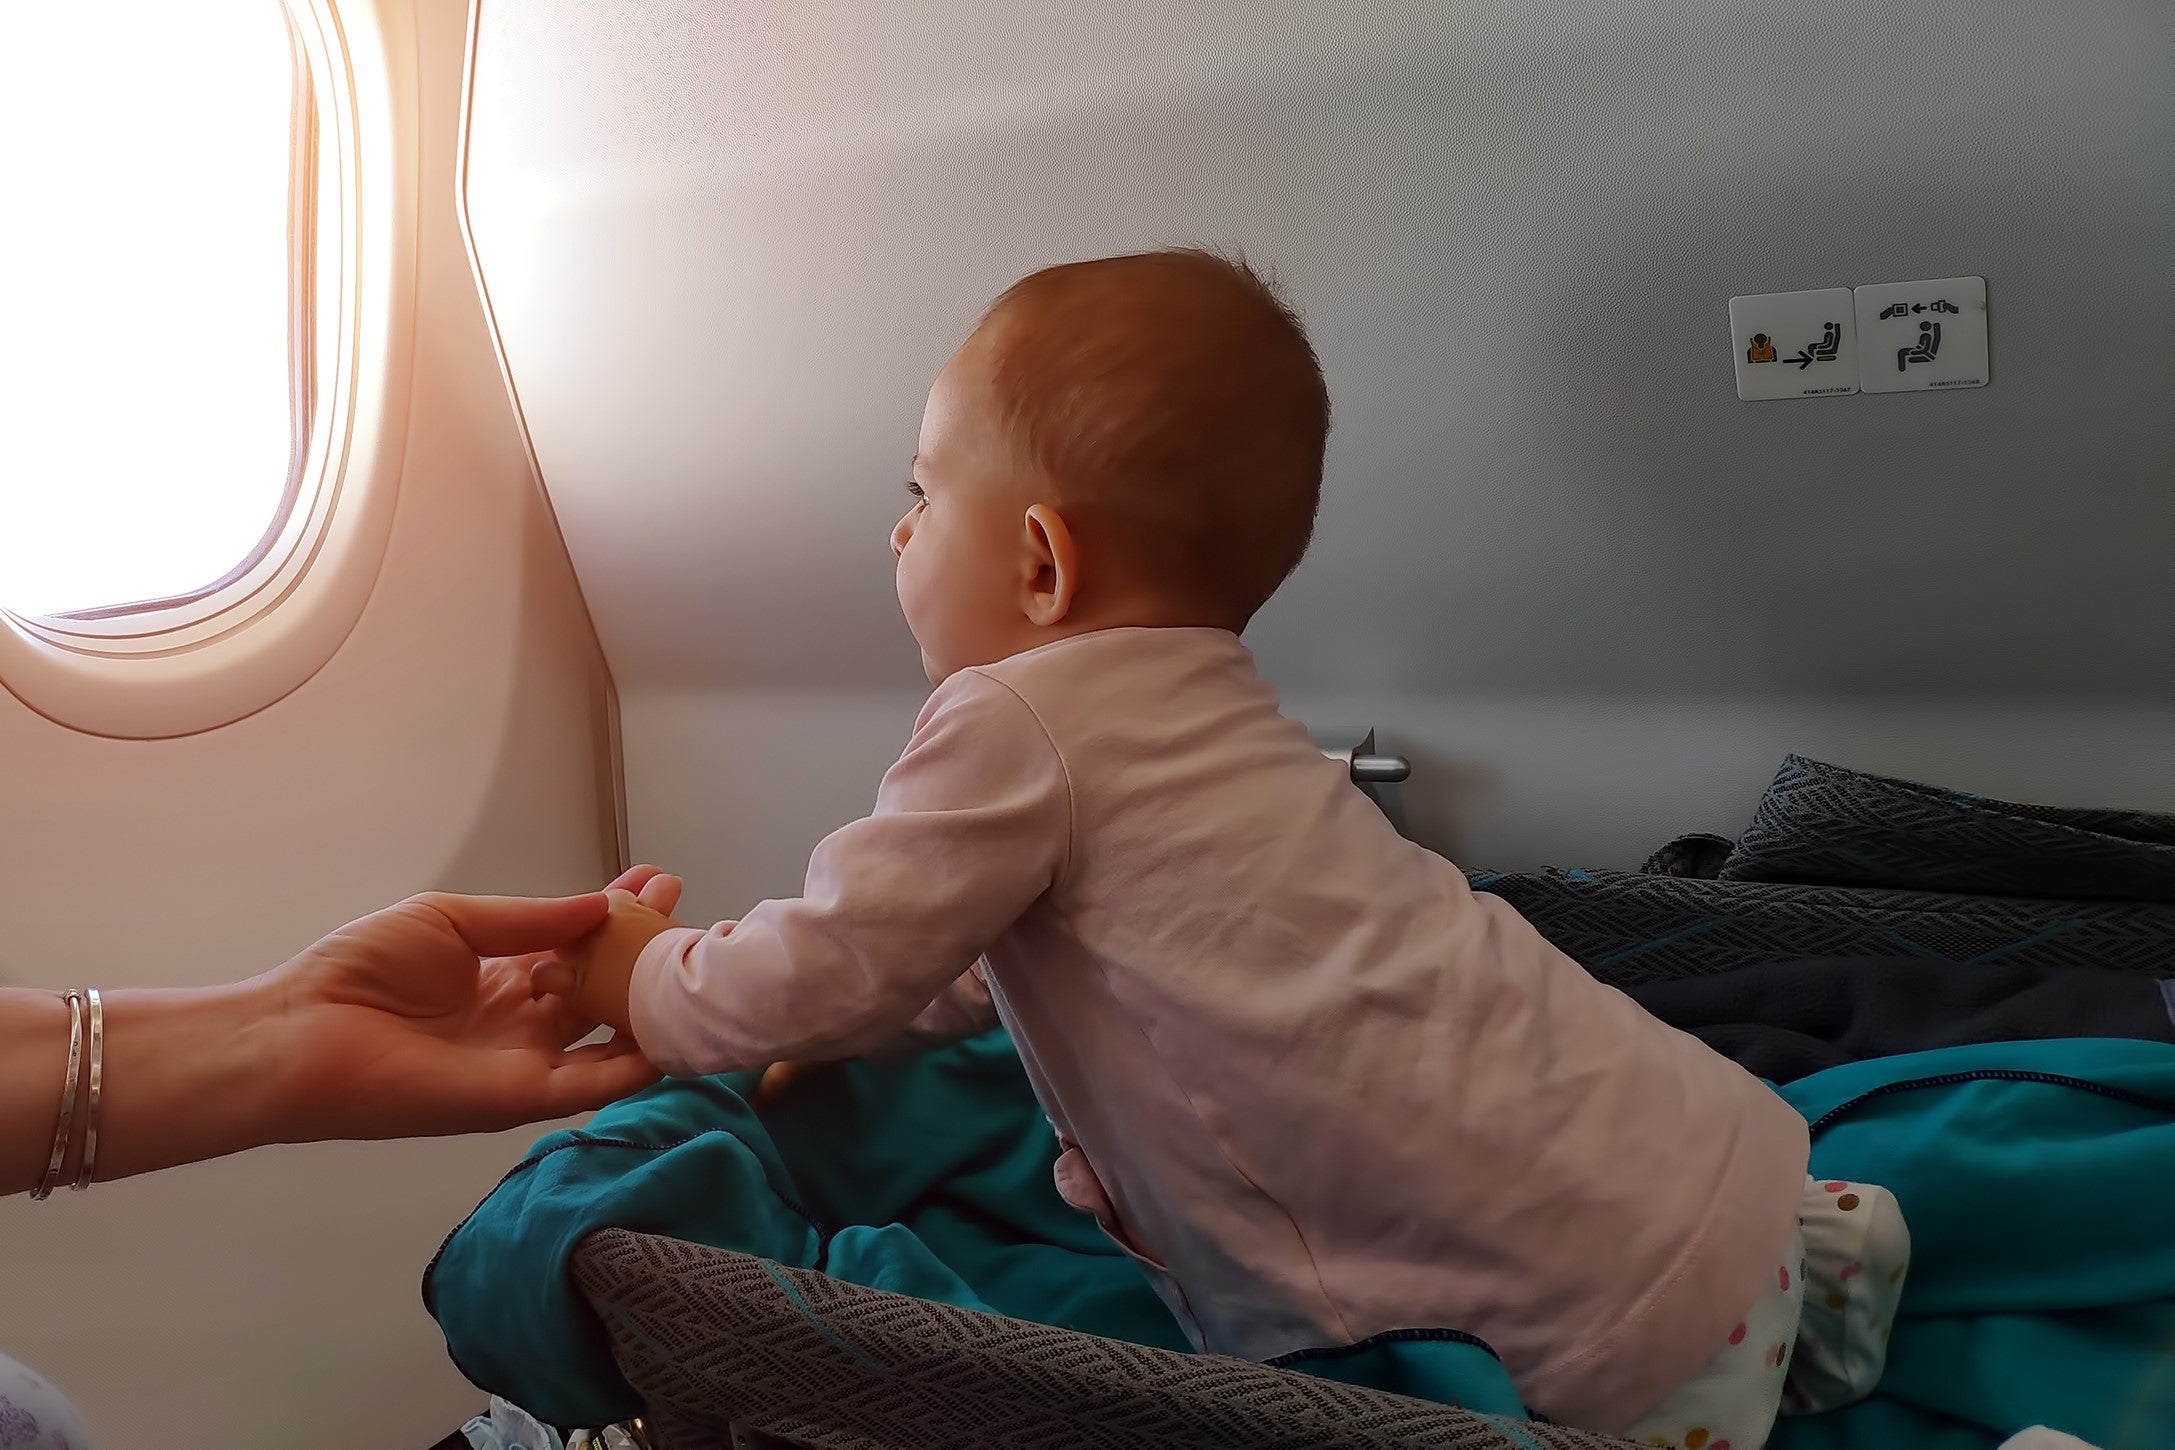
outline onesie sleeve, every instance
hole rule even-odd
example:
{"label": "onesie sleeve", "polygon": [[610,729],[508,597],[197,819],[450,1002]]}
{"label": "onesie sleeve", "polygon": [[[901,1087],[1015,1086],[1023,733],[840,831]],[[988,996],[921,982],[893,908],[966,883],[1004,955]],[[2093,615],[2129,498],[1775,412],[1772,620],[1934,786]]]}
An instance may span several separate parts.
{"label": "onesie sleeve", "polygon": [[985,963],[977,962],[941,991],[938,996],[890,1040],[867,1049],[872,1056],[890,1050],[909,1050],[931,1047],[968,1038],[995,1026],[999,1019],[985,973]]}
{"label": "onesie sleeve", "polygon": [[811,857],[802,896],[760,903],[736,923],[668,930],[647,944],[632,975],[629,1010],[635,1037],[650,1060],[667,1073],[684,1076],[763,1067],[776,1061],[849,1058],[920,1034],[932,1039],[961,1035],[988,1019],[986,986],[970,972],[987,947],[1059,879],[1069,856],[1072,816],[1068,779],[1057,749],[1031,708],[1010,687],[971,669],[953,675],[930,697],[903,754],[884,776],[873,812],[826,837]]}

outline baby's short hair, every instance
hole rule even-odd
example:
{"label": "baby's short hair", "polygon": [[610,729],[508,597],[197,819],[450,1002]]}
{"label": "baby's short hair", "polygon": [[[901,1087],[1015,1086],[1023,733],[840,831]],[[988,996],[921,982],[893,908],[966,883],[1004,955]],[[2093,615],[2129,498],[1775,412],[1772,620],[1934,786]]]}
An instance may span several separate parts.
{"label": "baby's short hair", "polygon": [[1117,534],[1219,614],[1248,620],[1297,566],[1311,538],[1320,492],[1330,402],[1319,363],[1296,315],[1244,259],[1189,247],[1053,266],[1018,281],[993,303],[976,334],[990,345],[996,401],[1025,459],[1053,490],[1067,519],[1089,536]]}

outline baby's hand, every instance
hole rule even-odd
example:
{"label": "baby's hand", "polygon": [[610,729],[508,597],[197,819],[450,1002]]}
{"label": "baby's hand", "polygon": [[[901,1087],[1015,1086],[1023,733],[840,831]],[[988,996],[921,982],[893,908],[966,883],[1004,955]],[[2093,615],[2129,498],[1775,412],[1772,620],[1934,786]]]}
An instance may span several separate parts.
{"label": "baby's hand", "polygon": [[607,891],[610,908],[605,922],[590,934],[556,952],[558,960],[541,962],[531,971],[534,991],[566,997],[581,1015],[631,1037],[628,1008],[631,975],[642,950],[657,934],[680,924],[624,890]]}
{"label": "baby's hand", "polygon": [[795,1061],[781,1061],[765,1069],[748,1101],[750,1106],[760,1110],[772,1104],[798,1078],[804,1075],[813,1064]]}

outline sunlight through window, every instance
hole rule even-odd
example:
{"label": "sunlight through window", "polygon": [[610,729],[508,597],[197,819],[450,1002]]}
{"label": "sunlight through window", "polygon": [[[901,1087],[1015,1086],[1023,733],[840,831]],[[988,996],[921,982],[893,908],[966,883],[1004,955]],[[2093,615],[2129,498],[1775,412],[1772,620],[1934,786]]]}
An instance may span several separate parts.
{"label": "sunlight through window", "polygon": [[308,318],[307,271],[294,268],[289,218],[316,204],[296,165],[308,72],[296,59],[279,0],[102,0],[96,4],[0,5],[0,474],[0,604],[25,614],[80,612],[199,593],[247,563],[282,523],[297,467],[297,366],[315,346],[306,335],[293,356],[295,323]]}

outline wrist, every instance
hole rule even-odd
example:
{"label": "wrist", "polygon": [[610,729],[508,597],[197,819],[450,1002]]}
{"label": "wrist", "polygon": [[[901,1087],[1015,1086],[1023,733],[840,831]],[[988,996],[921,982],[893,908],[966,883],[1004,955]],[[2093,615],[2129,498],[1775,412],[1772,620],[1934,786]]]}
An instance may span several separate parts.
{"label": "wrist", "polygon": [[239,1088],[246,1107],[246,1120],[259,1126],[255,1141],[241,1146],[250,1147],[310,1141],[304,1125],[322,1113],[323,1088],[313,1079],[309,1023],[287,986],[270,974],[215,990],[222,994],[221,1013],[235,1026],[234,1058],[254,1076],[250,1086]]}
{"label": "wrist", "polygon": [[104,1181],[286,1140],[294,1052],[285,1048],[287,1016],[276,988],[258,979],[237,984],[185,989],[117,989],[104,993],[106,1028],[105,1108],[96,1176]]}
{"label": "wrist", "polygon": [[646,983],[662,968],[656,964],[667,958],[679,942],[677,933],[685,931],[675,922],[662,928],[645,939],[631,961],[621,988],[621,999],[618,1005],[622,1023],[610,1025],[625,1032],[639,1045],[643,1037],[636,1020],[648,1016],[643,1010]]}

